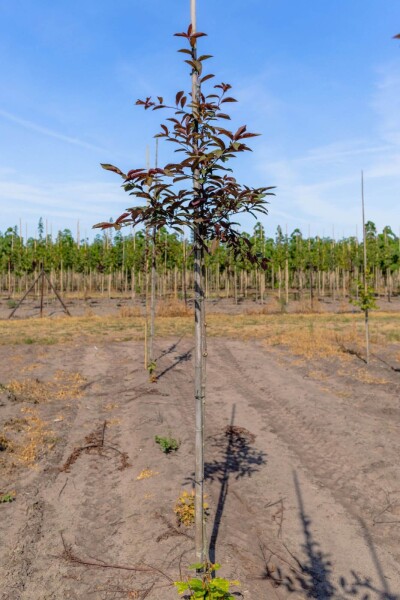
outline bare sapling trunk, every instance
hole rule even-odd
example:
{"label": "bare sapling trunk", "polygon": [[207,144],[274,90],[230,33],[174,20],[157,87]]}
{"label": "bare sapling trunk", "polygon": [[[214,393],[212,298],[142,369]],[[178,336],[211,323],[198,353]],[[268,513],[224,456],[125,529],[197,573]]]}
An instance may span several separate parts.
{"label": "bare sapling trunk", "polygon": [[[145,318],[144,329],[145,327],[144,336],[144,367],[147,371],[149,367],[149,338],[150,340],[149,331],[149,279],[152,279],[149,275],[149,265],[150,243],[152,237],[150,233],[149,227],[146,227],[145,232],[144,264],[145,301]],[[150,166],[149,147],[147,145],[146,150],[146,160],[147,170]]]}
{"label": "bare sapling trunk", "polygon": [[288,258],[286,258],[285,263],[285,304],[288,305],[289,301],[289,273]]}
{"label": "bare sapling trunk", "polygon": [[[150,325],[149,336],[148,359],[148,367],[151,380],[154,381],[156,376],[154,371],[156,367],[155,363],[154,348],[155,324],[156,300],[156,229],[153,228],[151,236],[151,259],[150,282]],[[155,163],[155,169],[158,165],[158,139],[156,140]]]}
{"label": "bare sapling trunk", "polygon": [[41,269],[41,275],[40,294],[40,316],[42,319],[43,315],[44,295],[44,268],[42,264]]}
{"label": "bare sapling trunk", "polygon": [[[361,185],[362,207],[363,238],[363,251],[364,273],[364,294],[366,298],[368,294],[367,262],[366,232],[365,221],[364,196],[364,186],[363,171],[361,174]],[[364,312],[365,331],[366,351],[366,363],[369,364],[370,358],[370,352],[369,329],[369,312],[368,307],[365,307]]]}
{"label": "bare sapling trunk", "polygon": [[182,276],[183,294],[185,306],[187,306],[187,287],[186,266],[186,241],[184,237],[183,239],[183,271]]}
{"label": "bare sapling trunk", "polygon": [[150,287],[150,319],[149,338],[148,361],[151,370],[155,366],[154,347],[155,325],[156,297],[156,234],[154,229],[152,233],[151,264]]}
{"label": "bare sapling trunk", "polygon": [[205,347],[205,308],[204,297],[203,250],[200,227],[197,227],[195,232],[194,247],[194,277],[195,299],[195,540],[196,562],[203,564],[206,559],[206,542],[204,528],[204,418],[206,380],[205,363],[206,352]]}
{"label": "bare sapling trunk", "polygon": [[[204,251],[201,225],[197,224],[194,233],[194,275],[195,297],[195,544],[196,562],[203,565],[206,561],[204,514],[204,417],[206,379],[205,368],[205,315],[204,292],[204,272],[203,268],[204,256]],[[192,79],[192,101],[194,118],[194,125],[198,130],[198,122],[196,118],[197,106],[200,98],[200,83],[197,73],[193,70]],[[195,168],[193,174],[193,186],[194,196],[198,195],[200,189],[199,176],[199,169]],[[192,32],[196,34],[196,0],[191,0],[191,16]],[[195,58],[197,53],[197,42],[193,48]],[[198,150],[198,143],[195,138],[194,151]]]}
{"label": "bare sapling trunk", "polygon": [[311,311],[315,310],[314,309],[314,289],[313,274],[313,270],[311,267],[310,272],[310,301]]}

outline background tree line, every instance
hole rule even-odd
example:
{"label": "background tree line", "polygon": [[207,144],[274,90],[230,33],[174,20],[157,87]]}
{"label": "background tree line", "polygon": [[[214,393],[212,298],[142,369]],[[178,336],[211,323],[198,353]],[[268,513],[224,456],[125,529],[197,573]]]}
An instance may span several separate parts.
{"label": "background tree line", "polygon": [[[268,268],[264,272],[245,258],[234,257],[231,251],[223,244],[210,246],[206,259],[206,293],[207,297],[222,296],[234,298],[251,297],[263,303],[267,294],[274,290],[283,303],[306,296],[343,298],[354,292],[363,276],[363,248],[356,236],[335,240],[330,237],[305,237],[298,228],[288,235],[279,226],[274,237],[267,236],[262,225],[257,223],[252,232],[243,235],[253,242],[256,253],[269,258]],[[143,229],[125,236],[120,232],[98,234],[91,242],[74,236],[70,230],[59,231],[55,237],[45,234],[41,218],[36,236],[24,239],[16,226],[0,233],[0,292],[11,295],[25,291],[37,275],[42,264],[52,278],[52,282],[61,292],[98,293],[106,294],[127,293],[133,296],[144,294],[153,240]],[[189,298],[193,288],[192,273],[193,261],[192,242],[162,227],[155,239],[157,278],[157,296],[164,297]],[[370,220],[366,225],[368,272],[375,292],[389,298],[400,293],[400,239],[388,225],[379,233],[375,225]]]}

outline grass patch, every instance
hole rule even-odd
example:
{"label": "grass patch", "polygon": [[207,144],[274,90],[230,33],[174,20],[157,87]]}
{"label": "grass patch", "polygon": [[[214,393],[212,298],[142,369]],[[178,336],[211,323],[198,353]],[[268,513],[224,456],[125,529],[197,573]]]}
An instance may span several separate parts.
{"label": "grass patch", "polygon": [[60,400],[72,397],[77,398],[82,395],[82,387],[86,380],[78,373],[69,373],[59,370],[55,374],[52,380],[46,382],[38,379],[12,380],[7,384],[1,386],[3,390],[7,392],[9,399],[16,402],[26,402],[34,404],[46,403],[52,400]]}
{"label": "grass patch", "polygon": [[[225,337],[242,340],[255,339],[263,340],[267,346],[283,346],[293,353],[305,358],[324,356],[345,356],[345,348],[352,345],[362,349],[364,345],[364,327],[362,314],[345,315],[339,314],[248,314],[234,315],[209,313],[207,317],[207,332],[210,337]],[[93,317],[49,318],[6,321],[0,323],[0,344],[5,345],[25,344],[28,338],[32,343],[47,345],[55,341],[59,344],[74,343],[78,339],[86,343],[114,342],[144,340],[145,319],[142,317],[120,316]],[[170,316],[161,304],[156,322],[156,333],[157,337],[189,336],[193,334],[194,323],[191,309],[187,309],[183,303],[172,303],[169,312],[177,316]],[[371,315],[370,322],[371,343],[379,345],[395,344],[400,342],[400,313],[386,313],[379,311]],[[190,315],[182,315],[183,308],[188,311]]]}
{"label": "grass patch", "polygon": [[[29,467],[34,467],[36,463],[47,451],[52,449],[56,443],[53,432],[48,426],[46,422],[41,419],[36,409],[30,408],[20,409],[24,416],[22,419],[18,419],[18,427],[12,422],[7,423],[3,426],[5,431],[17,432],[19,434],[8,444],[7,453],[11,458],[14,465],[18,464]],[[1,461],[6,465],[5,458]]]}
{"label": "grass patch", "polygon": [[176,299],[169,300],[171,301],[166,301],[162,300],[157,303],[156,311],[157,317],[193,317],[193,308],[188,307],[185,303]]}

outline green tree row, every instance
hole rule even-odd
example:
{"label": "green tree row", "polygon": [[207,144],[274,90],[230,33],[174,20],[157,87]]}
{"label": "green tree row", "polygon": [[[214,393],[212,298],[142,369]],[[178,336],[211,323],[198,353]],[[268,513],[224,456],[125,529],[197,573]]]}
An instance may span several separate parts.
{"label": "green tree row", "polygon": [[[355,236],[338,240],[327,237],[305,237],[298,228],[288,235],[278,226],[275,237],[267,236],[261,224],[257,223],[253,231],[243,235],[254,243],[255,251],[269,260],[266,272],[258,272],[257,266],[246,258],[234,257],[231,251],[222,244],[210,246],[206,261],[209,291],[218,293],[228,288],[228,295],[233,295],[235,288],[243,292],[243,287],[259,287],[262,294],[264,287],[279,290],[283,295],[294,289],[300,291],[315,287],[318,293],[332,293],[332,288],[343,291],[344,296],[363,276],[363,245]],[[44,235],[42,219],[40,220],[37,235],[26,240],[20,234],[17,227],[10,227],[4,233],[0,232],[0,274],[3,278],[3,291],[24,277],[36,274],[42,266],[55,276],[64,273],[88,275],[95,277],[121,273],[119,287],[123,277],[125,288],[132,288],[132,283],[144,278],[150,254],[151,238],[147,240],[145,230],[123,236],[121,232],[98,234],[92,241],[75,239],[70,230],[60,231],[55,238]],[[373,222],[367,222],[366,227],[368,269],[373,275],[373,283],[377,292],[393,294],[399,293],[400,253],[400,240],[390,227],[385,227],[382,232],[378,232]],[[156,237],[156,263],[159,276],[171,280],[170,284],[182,289],[182,272],[191,272],[193,257],[191,240],[186,240],[176,234],[161,228]],[[168,283],[163,282],[164,291],[168,289]]]}

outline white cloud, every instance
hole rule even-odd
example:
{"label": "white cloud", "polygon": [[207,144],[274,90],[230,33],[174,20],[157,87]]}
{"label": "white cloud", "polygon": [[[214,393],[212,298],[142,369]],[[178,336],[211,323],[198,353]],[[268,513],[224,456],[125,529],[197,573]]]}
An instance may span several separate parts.
{"label": "white cloud", "polygon": [[94,145],[75,137],[71,137],[37,124],[31,121],[23,119],[7,111],[0,109],[0,117],[1,117],[22,127],[45,136],[53,138],[65,143],[70,144],[98,152],[108,152],[105,148]]}
{"label": "white cloud", "polygon": [[376,85],[376,89],[371,104],[377,115],[378,119],[378,127],[380,135],[383,139],[393,144],[400,145],[400,59],[388,64],[381,66],[378,71],[378,79]]}
{"label": "white cloud", "polygon": [[[269,160],[267,151],[257,166],[260,171],[277,185],[276,195],[269,215],[286,220],[293,227],[304,222],[311,223],[314,231],[331,231],[332,225],[340,234],[354,234],[357,224],[360,232],[361,213],[360,208],[361,180],[361,167],[364,171],[365,185],[368,213],[368,219],[373,220],[379,228],[389,224],[397,231],[400,223],[400,149],[394,144],[381,144],[379,139],[369,141],[345,140],[324,147],[310,148],[305,154],[291,159]],[[285,212],[273,209],[275,205],[285,208]]]}
{"label": "white cloud", "polygon": [[8,226],[17,224],[21,218],[23,223],[27,222],[30,228],[35,228],[40,217],[55,225],[53,231],[57,229],[71,228],[79,220],[82,225],[82,232],[85,227],[89,231],[96,222],[108,220],[111,216],[115,218],[127,207],[134,204],[134,200],[114,183],[84,182],[43,183],[39,182],[29,183],[12,180],[3,176],[0,180],[0,231],[5,230]]}

